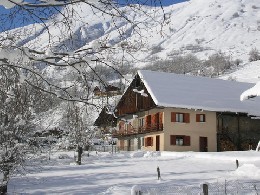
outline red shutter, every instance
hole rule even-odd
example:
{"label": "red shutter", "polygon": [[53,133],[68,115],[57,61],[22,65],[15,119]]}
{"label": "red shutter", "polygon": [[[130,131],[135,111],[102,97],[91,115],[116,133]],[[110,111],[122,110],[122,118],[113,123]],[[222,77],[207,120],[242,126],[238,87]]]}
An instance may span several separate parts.
{"label": "red shutter", "polygon": [[151,128],[154,129],[156,128],[156,122],[157,124],[156,119],[156,114],[152,114],[154,115],[151,115]]}
{"label": "red shutter", "polygon": [[186,123],[190,123],[190,114],[188,113],[184,113],[184,122]]}
{"label": "red shutter", "polygon": [[154,115],[151,115],[151,124],[156,124],[156,114],[152,114]]}
{"label": "red shutter", "polygon": [[151,128],[151,115],[147,115],[146,117],[145,115],[145,128],[146,130],[150,130]]}
{"label": "red shutter", "polygon": [[175,112],[171,112],[171,122],[176,122],[176,113]]}
{"label": "red shutter", "polygon": [[163,124],[163,113],[161,112],[159,112],[159,124]]}
{"label": "red shutter", "polygon": [[147,138],[145,138],[145,147],[147,147]]}
{"label": "red shutter", "polygon": [[190,136],[184,136],[184,145],[186,146],[190,146]]}
{"label": "red shutter", "polygon": [[196,122],[200,122],[200,114],[196,114]]}
{"label": "red shutter", "polygon": [[174,135],[170,135],[170,145],[176,145],[176,136]]}

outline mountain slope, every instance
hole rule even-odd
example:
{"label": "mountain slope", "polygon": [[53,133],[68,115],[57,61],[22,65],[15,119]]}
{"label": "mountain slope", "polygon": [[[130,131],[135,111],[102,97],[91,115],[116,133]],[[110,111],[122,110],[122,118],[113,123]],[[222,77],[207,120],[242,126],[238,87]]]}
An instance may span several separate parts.
{"label": "mountain slope", "polygon": [[[193,53],[199,57],[204,58],[212,54],[220,51],[234,59],[241,59],[247,62],[249,51],[253,48],[260,48],[260,9],[258,0],[233,0],[229,1],[217,0],[193,0],[164,7],[162,12],[159,7],[157,13],[153,13],[153,18],[146,17],[145,13],[150,14],[153,8],[149,7],[143,7],[144,14],[137,13],[126,7],[122,7],[128,18],[140,24],[137,32],[131,25],[122,20],[113,18],[103,14],[99,11],[95,10],[95,14],[91,14],[93,10],[84,4],[69,7],[62,12],[64,13],[73,8],[75,13],[72,18],[67,19],[71,22],[69,31],[64,25],[53,26],[53,21],[61,19],[62,15],[57,15],[55,19],[52,19],[47,23],[48,29],[39,25],[37,27],[27,26],[13,31],[22,31],[26,34],[19,40],[19,44],[44,50],[48,47],[65,50],[64,45],[66,45],[66,50],[71,51],[84,48],[91,47],[98,41],[103,42],[107,41],[109,45],[116,48],[126,41],[139,50],[132,52],[134,57],[146,63],[154,56],[165,59],[175,55]],[[166,20],[163,26],[158,23],[163,17],[163,13],[165,13]],[[123,39],[118,32],[119,30],[123,32]],[[140,37],[138,33],[142,33],[142,41]],[[118,57],[122,54],[114,54]]]}
{"label": "mountain slope", "polygon": [[[40,24],[30,25],[7,32],[12,34],[19,35],[17,39],[17,44],[41,51],[46,51],[46,55],[49,51],[66,51],[72,53],[77,50],[92,48],[101,43],[109,46],[114,49],[112,54],[104,52],[102,57],[113,65],[123,63],[122,56],[124,55],[124,61],[138,68],[148,64],[154,61],[154,59],[169,59],[174,56],[192,53],[202,59],[206,58],[212,54],[220,51],[229,56],[231,60],[240,59],[247,65],[236,72],[235,72],[221,78],[226,79],[232,78],[240,81],[255,82],[260,78],[256,71],[259,67],[259,62],[248,63],[249,51],[253,48],[260,48],[260,9],[258,0],[232,0],[228,1],[218,0],[191,0],[186,2],[163,7],[163,11],[160,7],[152,8],[147,6],[142,7],[143,13],[134,12],[130,7],[121,7],[126,16],[140,26],[137,27],[128,23],[124,20],[118,18],[114,18],[103,14],[98,10],[94,10],[94,15],[92,9],[84,4],[69,6],[62,10],[62,14],[68,14],[66,20],[59,14],[48,21],[45,26]],[[52,78],[60,81],[62,86],[66,86],[74,82],[75,78],[70,67],[61,71],[61,69],[54,67],[46,67],[44,71],[48,78]],[[129,46],[128,51],[131,55],[124,53],[124,45]],[[95,120],[96,112],[90,114],[92,120]],[[46,115],[51,116],[56,111],[54,110]],[[165,15],[165,20],[163,24],[160,22]],[[57,112],[57,117],[59,120],[60,112]],[[65,23],[57,23],[57,21],[62,21]],[[46,127],[52,124],[44,125],[40,125]],[[146,17],[150,14],[153,17]],[[158,9],[155,13],[153,9]],[[74,14],[70,14],[72,9]],[[57,106],[57,111],[61,108]]]}

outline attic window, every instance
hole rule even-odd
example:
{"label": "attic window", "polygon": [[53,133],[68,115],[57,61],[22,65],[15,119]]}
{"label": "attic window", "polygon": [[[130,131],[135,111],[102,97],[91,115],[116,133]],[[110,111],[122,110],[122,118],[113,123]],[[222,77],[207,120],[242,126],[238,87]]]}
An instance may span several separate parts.
{"label": "attic window", "polygon": [[184,114],[182,113],[176,113],[176,122],[184,122]]}
{"label": "attic window", "polygon": [[196,114],[196,122],[206,122],[206,118],[205,114]]}
{"label": "attic window", "polygon": [[180,113],[172,112],[171,115],[171,122],[187,123],[191,122],[190,121],[190,118],[189,113]]}

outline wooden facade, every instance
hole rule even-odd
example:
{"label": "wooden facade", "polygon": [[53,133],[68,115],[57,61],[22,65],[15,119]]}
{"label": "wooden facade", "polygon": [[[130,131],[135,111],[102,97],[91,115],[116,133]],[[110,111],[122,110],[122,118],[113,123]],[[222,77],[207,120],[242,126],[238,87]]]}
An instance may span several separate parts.
{"label": "wooden facade", "polygon": [[217,116],[217,123],[218,147],[218,151],[244,150],[248,150],[250,148],[250,144],[252,148],[256,148],[257,145],[260,139],[260,120],[259,118],[255,119],[252,118],[246,114],[240,113],[218,113]]}
{"label": "wooden facade", "polygon": [[[154,102],[144,85],[141,81],[140,77],[137,75],[130,85],[126,91],[123,95],[116,108],[116,115],[121,116],[128,114],[130,114],[145,110],[148,110],[156,106]],[[139,91],[142,91],[143,89],[143,94],[139,93]]]}

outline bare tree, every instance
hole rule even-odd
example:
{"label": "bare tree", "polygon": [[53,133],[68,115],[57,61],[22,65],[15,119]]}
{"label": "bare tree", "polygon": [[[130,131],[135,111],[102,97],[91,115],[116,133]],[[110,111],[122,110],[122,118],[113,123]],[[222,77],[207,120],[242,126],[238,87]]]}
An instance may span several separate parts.
{"label": "bare tree", "polygon": [[[52,96],[69,102],[73,105],[71,109],[72,120],[71,128],[80,133],[81,140],[81,132],[86,130],[76,103],[80,102],[90,106],[96,106],[92,99],[92,86],[97,81],[105,86],[107,82],[96,70],[97,63],[109,68],[122,77],[122,75],[115,65],[115,58],[110,58],[116,53],[121,55],[120,60],[125,56],[132,57],[131,52],[139,49],[146,42],[143,38],[141,28],[149,29],[149,20],[156,21],[158,26],[164,25],[165,17],[158,17],[158,11],[164,12],[159,0],[150,0],[150,4],[160,6],[152,8],[141,6],[146,0],[123,1],[99,0],[38,0],[34,1],[10,0],[1,0],[0,4],[10,10],[10,14],[0,19],[0,26],[5,30],[0,37],[0,98],[1,102],[0,119],[0,153],[1,157],[0,170],[3,174],[3,182],[7,183],[12,171],[24,163],[27,153],[31,151],[33,147],[27,139],[24,143],[24,138],[32,136],[34,113],[46,109],[47,100]],[[100,31],[95,32],[93,36],[83,37],[85,32],[92,32],[94,28],[87,21],[88,17],[109,22],[107,33]],[[21,22],[34,19],[35,23],[26,28],[20,28],[7,31],[4,27],[8,28],[12,26],[12,22],[16,22],[15,18]],[[138,41],[133,43],[127,39],[130,33],[135,33]],[[32,38],[45,33],[48,39]],[[140,19],[135,15],[142,14],[147,18]],[[116,29],[116,34],[110,34],[110,29]],[[81,17],[84,12],[89,12],[89,16]],[[72,92],[76,88],[80,88],[76,93]],[[67,82],[63,79],[72,77]],[[51,71],[53,75],[49,76]],[[73,28],[76,26],[81,28]]]}
{"label": "bare tree", "polygon": [[34,106],[33,102],[37,104],[35,97],[39,94],[34,92],[36,90],[29,85],[25,83],[19,83],[19,78],[16,72],[11,69],[12,68],[2,66],[0,69],[0,108],[1,106],[0,115],[0,176],[2,173],[2,177],[0,177],[0,184],[6,186],[8,182],[11,175],[19,169],[23,169],[27,154],[37,152],[36,145],[31,138],[33,137],[33,132],[31,131],[33,128],[32,120],[35,114],[34,110]]}
{"label": "bare tree", "polygon": [[[151,9],[145,8],[140,5],[147,1],[138,0],[132,1],[136,4],[131,4],[127,1],[120,1],[120,4],[110,0],[100,1],[78,0],[60,1],[36,1],[36,3],[14,0],[6,0],[1,3],[7,7],[14,7],[17,13],[23,12],[22,16],[26,19],[30,17],[37,21],[42,22],[22,31],[21,29],[9,31],[2,33],[2,40],[0,40],[0,46],[2,53],[0,60],[16,69],[21,69],[36,75],[38,79],[45,82],[45,86],[39,86],[32,82],[23,74],[24,81],[42,91],[50,93],[68,101],[80,101],[90,104],[90,98],[88,93],[83,96],[74,97],[69,92],[69,88],[80,83],[87,83],[85,78],[88,73],[92,71],[105,86],[106,83],[95,70],[96,62],[112,69],[116,73],[122,76],[114,65],[115,64],[111,57],[115,51],[115,47],[117,54],[121,52],[130,56],[131,51],[140,49],[139,43],[133,43],[127,40],[128,33],[136,33],[140,42],[144,41],[142,37],[141,28],[149,28],[149,24],[137,19],[132,13],[137,14],[143,13],[148,17],[143,20],[154,20],[154,13]],[[93,30],[81,15],[86,9],[93,12],[91,14],[106,21],[108,17],[112,28],[117,29],[117,39],[112,39],[108,33],[97,32],[95,36],[98,36],[99,40],[86,43],[80,37],[84,32]],[[40,64],[45,67],[52,66],[58,69],[68,69],[78,74],[80,79],[71,85],[63,86],[49,80],[38,69]],[[37,44],[42,44],[41,40],[30,41],[23,38],[44,32],[48,35],[48,43],[43,47]],[[73,30],[76,25],[81,26],[81,33],[78,34]],[[12,56],[5,56],[4,53],[15,53],[16,59],[14,60]],[[151,5],[155,4],[160,5],[160,1],[155,1],[151,0]],[[47,18],[50,12],[60,13]],[[164,18],[159,18],[158,25],[162,25]],[[117,46],[124,40],[124,46],[119,47]],[[56,36],[60,33],[63,37]],[[48,13],[44,18],[44,12]],[[93,37],[87,37],[90,41]],[[18,64],[18,60],[23,63]],[[163,12],[162,8],[158,9]],[[129,6],[123,6],[124,4]]]}

